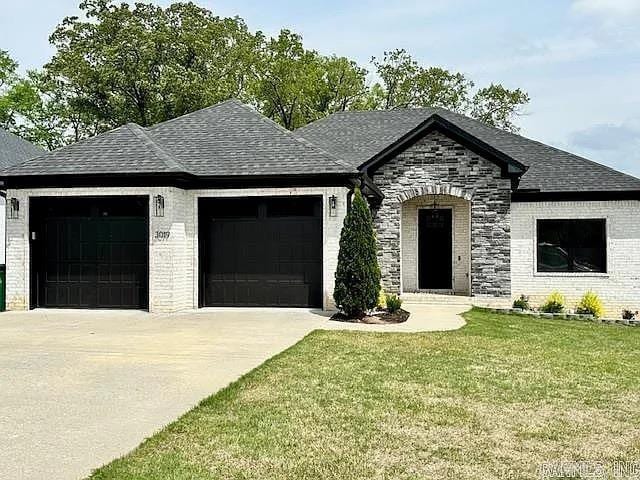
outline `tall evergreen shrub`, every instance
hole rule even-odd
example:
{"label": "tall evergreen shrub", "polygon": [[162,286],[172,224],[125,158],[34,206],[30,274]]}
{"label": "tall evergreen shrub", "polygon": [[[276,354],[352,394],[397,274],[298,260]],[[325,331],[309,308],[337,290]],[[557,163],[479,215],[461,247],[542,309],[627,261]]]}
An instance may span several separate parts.
{"label": "tall evergreen shrub", "polygon": [[344,220],[344,224],[341,232],[338,262],[335,279],[334,299],[337,305],[347,316],[356,317],[364,315],[366,311],[375,307],[379,297],[381,275],[376,253],[376,239],[370,209],[359,188],[355,188],[351,208]]}

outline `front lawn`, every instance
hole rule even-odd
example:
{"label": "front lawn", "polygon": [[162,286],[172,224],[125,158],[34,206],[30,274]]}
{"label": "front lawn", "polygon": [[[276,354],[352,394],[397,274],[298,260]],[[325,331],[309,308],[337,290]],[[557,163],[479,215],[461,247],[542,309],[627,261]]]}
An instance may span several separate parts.
{"label": "front lawn", "polygon": [[317,331],[202,403],[129,454],[94,472],[93,479],[266,479],[435,478],[468,479],[539,478],[538,469],[542,462],[573,460],[605,462],[640,461],[640,329],[575,322],[490,314],[475,310],[466,314],[468,325],[456,332],[415,334],[336,332]]}

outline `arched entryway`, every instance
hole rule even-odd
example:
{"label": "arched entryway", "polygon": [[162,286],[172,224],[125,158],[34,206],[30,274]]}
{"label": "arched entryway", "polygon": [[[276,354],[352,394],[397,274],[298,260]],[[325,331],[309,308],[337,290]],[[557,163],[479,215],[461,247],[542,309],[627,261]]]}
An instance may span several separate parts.
{"label": "arched entryway", "polygon": [[401,200],[401,288],[403,293],[416,292],[430,292],[463,295],[471,295],[471,202],[462,191],[444,193],[431,193],[421,190],[417,194]]}

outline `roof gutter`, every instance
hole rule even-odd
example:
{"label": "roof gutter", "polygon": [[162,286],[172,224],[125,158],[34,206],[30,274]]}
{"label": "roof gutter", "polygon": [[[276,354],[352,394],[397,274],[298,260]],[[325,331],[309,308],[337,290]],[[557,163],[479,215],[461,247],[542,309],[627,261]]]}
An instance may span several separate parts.
{"label": "roof gutter", "polygon": [[640,200],[640,190],[579,191],[567,192],[546,192],[535,189],[528,189],[524,190],[517,190],[512,193],[511,200],[513,203],[526,202],[549,202],[572,201],[610,201],[633,200]]}
{"label": "roof gutter", "polygon": [[90,174],[79,175],[75,174],[11,176],[0,177],[0,190],[12,189],[35,188],[113,187],[162,187],[170,186],[185,189],[272,187],[321,186],[341,185],[349,186],[361,175],[357,172],[349,173],[332,173],[272,175],[198,176],[192,174],[180,172],[133,174],[132,173]]}

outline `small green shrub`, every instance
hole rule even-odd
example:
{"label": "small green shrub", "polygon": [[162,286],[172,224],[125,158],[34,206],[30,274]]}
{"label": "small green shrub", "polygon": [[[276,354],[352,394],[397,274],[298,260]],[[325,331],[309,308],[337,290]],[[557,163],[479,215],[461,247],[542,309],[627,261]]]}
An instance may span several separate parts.
{"label": "small green shrub", "polygon": [[544,304],[540,308],[541,311],[545,313],[562,313],[565,308],[565,298],[560,292],[554,291],[547,298]]}
{"label": "small green shrub", "polygon": [[520,297],[513,302],[513,308],[525,310],[530,310],[529,298],[525,295],[521,295]]}
{"label": "small green shrub", "polygon": [[604,308],[602,302],[596,294],[591,291],[587,291],[584,295],[578,304],[576,308],[576,313],[586,315],[592,315],[597,318],[600,318],[604,312]]}
{"label": "small green shrub", "polygon": [[386,294],[381,288],[378,296],[377,307],[380,309],[386,309]]}
{"label": "small green shrub", "polygon": [[387,294],[385,297],[386,308],[389,313],[394,313],[401,309],[402,301],[398,295],[392,294]]}

